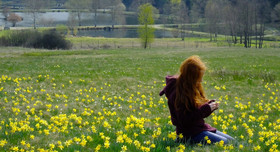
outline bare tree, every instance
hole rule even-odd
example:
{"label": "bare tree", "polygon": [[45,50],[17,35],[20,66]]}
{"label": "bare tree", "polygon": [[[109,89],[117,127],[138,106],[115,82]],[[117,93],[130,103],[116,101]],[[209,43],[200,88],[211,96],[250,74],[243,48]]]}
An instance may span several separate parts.
{"label": "bare tree", "polygon": [[75,36],[76,36],[77,33],[75,33],[76,25],[77,27],[78,22],[76,18],[77,14],[74,13],[76,12],[73,12],[69,14],[68,19],[68,24],[67,25],[70,32],[71,30],[71,34]]}
{"label": "bare tree", "polygon": [[97,18],[96,20],[97,16],[97,10],[100,9],[101,5],[101,0],[90,0],[90,2],[89,7],[91,8],[89,8],[91,12],[94,12],[94,24],[96,28],[97,22]]}
{"label": "bare tree", "polygon": [[7,21],[11,22],[13,27],[15,27],[17,22],[18,22],[22,21],[22,17],[21,17],[18,15],[14,13],[10,13],[7,19]]}
{"label": "bare tree", "polygon": [[5,5],[3,10],[2,11],[3,17],[4,15],[5,26],[6,28],[7,23],[7,19],[10,13],[10,8]]}
{"label": "bare tree", "polygon": [[73,11],[77,15],[79,26],[81,26],[82,25],[81,20],[82,16],[82,12],[86,10],[87,9],[89,9],[90,3],[88,0],[78,0],[80,1],[74,0],[70,0],[65,3],[66,8],[67,8]]}
{"label": "bare tree", "polygon": [[276,5],[275,6],[272,11],[271,14],[272,21],[275,23],[279,23],[280,21],[280,2]]}
{"label": "bare tree", "polygon": [[262,48],[262,46],[264,38],[265,24],[267,23],[270,16],[270,8],[269,4],[267,0],[255,0],[253,4],[254,10],[254,25],[255,43],[255,47],[258,48]]}
{"label": "bare tree", "polygon": [[123,4],[121,0],[111,0],[110,13],[111,13],[112,21],[112,28],[114,28],[114,25],[118,23],[116,22],[119,20],[121,20],[121,16],[125,10],[126,9],[124,4]]}
{"label": "bare tree", "polygon": [[267,0],[238,0],[237,3],[236,8],[238,16],[237,20],[239,32],[240,39],[240,43],[244,43],[244,47],[248,48],[252,47],[252,40],[255,40],[255,47],[258,48],[262,48],[263,40],[264,39],[265,23],[268,22],[269,16],[269,9],[270,11],[269,5]]}
{"label": "bare tree", "polygon": [[179,9],[179,15],[178,13],[179,17],[180,28],[181,34],[181,39],[184,40],[186,32],[185,33],[186,27],[185,29],[186,25],[184,24],[188,23],[188,18],[189,20],[188,13],[188,9],[184,1],[181,1]]}
{"label": "bare tree", "polygon": [[44,8],[48,6],[47,4],[48,4],[46,0],[25,0],[25,6],[28,12],[30,12],[32,16],[33,20],[33,26],[35,30],[36,28],[36,20],[38,17],[40,11]]}
{"label": "bare tree", "polygon": [[218,23],[220,22],[221,18],[221,6],[223,6],[222,1],[220,0],[209,0],[206,5],[205,12],[205,16],[208,29],[208,31],[210,34],[210,41],[215,40],[213,41],[217,41],[218,27]]}
{"label": "bare tree", "polygon": [[207,1],[203,0],[193,0],[191,4],[190,17],[190,21],[192,24],[191,29],[193,33],[193,30],[196,23],[198,23],[199,28],[200,27],[200,23],[204,23],[203,19],[205,18],[204,16],[205,12],[205,8],[206,4]]}
{"label": "bare tree", "polygon": [[7,20],[8,17],[10,12],[10,7],[9,9],[6,5],[2,11],[2,15],[3,14],[5,20]]}
{"label": "bare tree", "polygon": [[133,0],[133,1],[130,6],[129,10],[130,10],[134,11],[138,9],[139,6],[147,3],[153,4],[153,1],[155,0]]}
{"label": "bare tree", "polygon": [[244,47],[248,48],[251,47],[251,43],[252,41],[251,37],[253,34],[253,27],[252,29],[254,14],[253,8],[254,10],[253,4],[249,1],[251,0],[239,0],[237,1],[238,17],[240,32],[240,42],[244,43]]}
{"label": "bare tree", "polygon": [[222,10],[223,18],[225,25],[225,33],[230,35],[231,37],[231,41],[228,40],[229,43],[233,43],[232,42],[235,44],[237,43],[238,29],[238,12],[236,8],[236,5],[229,3],[231,2],[226,2],[226,3]]}

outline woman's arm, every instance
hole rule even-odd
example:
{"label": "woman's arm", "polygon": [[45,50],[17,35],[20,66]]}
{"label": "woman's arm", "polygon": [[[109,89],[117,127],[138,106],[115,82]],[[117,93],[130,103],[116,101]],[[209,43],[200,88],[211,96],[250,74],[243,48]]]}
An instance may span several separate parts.
{"label": "woman's arm", "polygon": [[[184,113],[183,111],[177,112],[178,123],[179,122],[183,123],[182,124],[182,125],[186,125],[191,124],[195,121],[197,121],[207,117],[213,112],[210,105],[211,103],[210,104],[206,103],[205,104],[191,112]],[[214,103],[213,101],[212,103]]]}

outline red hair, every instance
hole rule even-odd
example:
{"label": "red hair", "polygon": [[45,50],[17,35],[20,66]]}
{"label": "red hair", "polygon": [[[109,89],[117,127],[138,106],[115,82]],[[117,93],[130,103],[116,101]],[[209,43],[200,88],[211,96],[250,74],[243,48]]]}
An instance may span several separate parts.
{"label": "red hair", "polygon": [[192,111],[196,108],[197,108],[206,102],[207,102],[203,88],[201,83],[204,72],[206,68],[205,64],[202,62],[198,56],[192,56],[188,58],[181,64],[180,69],[180,73],[177,79],[176,84],[176,92],[175,107],[177,110],[181,107],[183,104],[188,112]]}

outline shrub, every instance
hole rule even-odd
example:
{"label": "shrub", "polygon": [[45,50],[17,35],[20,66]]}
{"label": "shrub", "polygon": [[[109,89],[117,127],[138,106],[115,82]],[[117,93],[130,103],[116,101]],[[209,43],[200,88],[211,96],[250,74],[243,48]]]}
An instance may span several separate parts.
{"label": "shrub", "polygon": [[59,24],[59,25],[56,26],[56,31],[58,31],[58,33],[62,35],[66,35],[68,30],[67,26]]}
{"label": "shrub", "polygon": [[29,47],[36,48],[55,49],[70,49],[71,45],[70,41],[65,40],[65,37],[60,34],[55,30],[48,30],[43,32],[39,32],[36,30],[24,30],[20,31],[12,31],[8,33],[6,33],[0,37],[0,45],[3,46],[16,46]]}
{"label": "shrub", "polygon": [[56,31],[51,30],[49,31],[44,32],[43,36],[42,37],[41,41],[43,48],[50,49],[70,49],[71,45],[70,42],[65,40],[63,36],[56,32]]}

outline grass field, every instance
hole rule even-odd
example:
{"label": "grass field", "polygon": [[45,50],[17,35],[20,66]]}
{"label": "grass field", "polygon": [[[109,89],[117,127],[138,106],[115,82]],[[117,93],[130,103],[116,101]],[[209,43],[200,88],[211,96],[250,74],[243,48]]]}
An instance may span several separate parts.
{"label": "grass field", "polygon": [[[268,48],[262,49],[247,49],[235,47],[184,48],[138,49],[86,50],[51,51],[9,47],[0,49],[0,151],[159,151],[277,151],[280,147],[280,107],[279,103],[280,57],[279,49]],[[157,95],[164,86],[164,76],[176,74],[182,61],[192,55],[199,55],[206,63],[208,68],[204,78],[204,87],[208,98],[220,100],[220,108],[207,118],[206,122],[234,137],[237,141],[226,145],[219,143],[211,146],[193,145],[184,145],[173,143],[176,136],[174,128],[170,123],[169,112],[166,99]]]}

